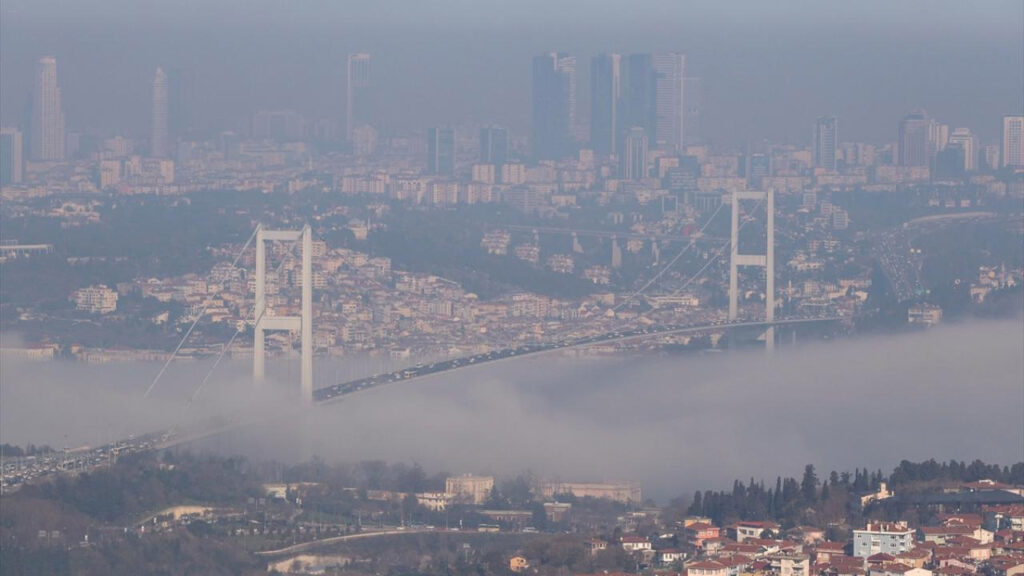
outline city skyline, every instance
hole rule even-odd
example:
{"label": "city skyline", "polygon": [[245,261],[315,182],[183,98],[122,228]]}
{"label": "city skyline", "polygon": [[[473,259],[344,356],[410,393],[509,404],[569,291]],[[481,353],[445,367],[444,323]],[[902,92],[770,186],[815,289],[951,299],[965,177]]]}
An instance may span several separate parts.
{"label": "city skyline", "polygon": [[394,0],[360,3],[331,0],[0,0],[0,573],[124,576],[158,573],[419,576],[1024,576],[1024,33],[1024,1],[633,0]]}
{"label": "city skyline", "polygon": [[[54,39],[46,27],[35,25],[33,37],[24,34],[35,10],[11,11],[12,2],[5,5],[2,61],[8,80],[0,90],[0,116],[3,124],[24,126],[22,102],[31,88],[31,61],[39,54],[54,53],[61,57],[61,83],[70,130],[80,132],[140,135],[149,131],[148,85],[154,65],[189,71],[191,99],[201,92],[204,102],[191,117],[203,130],[238,130],[245,109],[289,107],[313,117],[337,114],[344,99],[345,54],[358,50],[373,53],[379,79],[379,107],[389,112],[381,128],[384,132],[422,130],[437,124],[492,122],[508,126],[515,138],[529,134],[529,67],[522,64],[532,55],[556,48],[584,58],[593,53],[676,52],[688,54],[688,76],[701,77],[707,89],[703,121],[708,141],[737,146],[762,137],[784,142],[803,141],[814,118],[825,114],[843,117],[847,139],[877,143],[892,139],[890,126],[908,110],[919,106],[954,126],[969,126],[984,142],[1000,137],[1000,119],[981,115],[986,108],[1018,115],[1021,81],[1015,66],[996,66],[1018,58],[1020,38],[1006,37],[1020,6],[997,2],[974,10],[947,5],[945,11],[890,10],[873,25],[882,31],[901,21],[903,32],[875,41],[863,18],[836,29],[809,25],[836,16],[804,5],[805,18],[792,9],[775,10],[768,18],[815,51],[798,50],[781,36],[774,37],[767,31],[725,28],[710,8],[693,5],[693,18],[681,18],[687,8],[669,9],[663,24],[639,18],[624,22],[631,35],[562,38],[548,32],[532,40],[531,48],[510,47],[508,39],[478,46],[471,54],[452,52],[447,46],[468,40],[466,30],[455,27],[427,45],[422,35],[407,36],[427,49],[434,73],[420,71],[399,40],[388,35],[358,29],[328,49],[316,30],[303,30],[304,43],[290,40],[239,54],[232,66],[215,51],[204,50],[214,40],[207,32],[175,24],[142,37],[128,35],[124,29],[110,28],[110,41],[134,47],[132,51],[108,54],[106,66],[73,48],[88,39],[73,27]],[[153,43],[173,31],[187,32],[182,50],[173,55]],[[979,26],[958,26],[938,36],[930,26],[944,26],[959,9],[961,22],[982,22],[990,32],[981,36]],[[420,93],[427,104],[415,112],[400,104],[403,93]],[[114,93],[89,81],[96,76],[122,88]],[[914,68],[894,54],[918,54],[922,55]],[[283,85],[306,86],[310,90],[282,92]],[[580,94],[580,112],[586,114],[588,94]],[[224,22],[224,38],[234,38],[232,25]],[[726,44],[711,33],[744,41]],[[770,86],[779,81],[779,89],[759,92],[757,86]],[[588,85],[586,67],[580,68],[580,83]],[[282,68],[284,62],[304,62],[310,65]],[[292,25],[285,18],[281,32],[287,36]],[[664,31],[669,22],[677,26],[673,35]],[[825,55],[836,65],[821,68]],[[458,88],[445,98],[440,96],[447,87]],[[959,105],[968,99],[977,102],[973,108]],[[861,55],[855,59],[842,56],[853,51]],[[865,12],[859,5],[843,11]],[[747,6],[752,13],[764,12],[756,6]],[[342,72],[322,75],[316,70]],[[835,29],[830,38],[822,32]]]}

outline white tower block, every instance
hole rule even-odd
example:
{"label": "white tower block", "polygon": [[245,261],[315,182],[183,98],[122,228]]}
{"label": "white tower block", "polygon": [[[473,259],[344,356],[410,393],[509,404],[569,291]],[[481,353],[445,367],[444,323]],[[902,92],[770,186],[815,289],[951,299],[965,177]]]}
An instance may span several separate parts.
{"label": "white tower block", "polygon": [[[265,379],[265,332],[276,330],[300,331],[301,369],[301,396],[304,402],[311,403],[313,387],[312,308],[312,239],[310,226],[306,225],[301,231],[266,230],[260,226],[257,232],[256,263],[255,310],[253,376],[256,383]],[[288,316],[275,316],[267,314],[266,301],[266,258],[265,241],[280,241],[301,242],[302,254],[302,265],[301,276],[302,290],[301,313],[300,317]]]}

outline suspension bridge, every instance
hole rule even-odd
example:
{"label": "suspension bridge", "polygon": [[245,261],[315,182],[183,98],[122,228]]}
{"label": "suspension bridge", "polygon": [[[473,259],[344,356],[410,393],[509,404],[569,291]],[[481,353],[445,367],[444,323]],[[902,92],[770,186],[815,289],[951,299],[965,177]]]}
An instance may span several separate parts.
{"label": "suspension bridge", "polygon": [[[197,400],[226,354],[249,325],[253,328],[253,381],[261,381],[265,374],[265,335],[272,331],[298,332],[300,341],[300,369],[299,386],[303,406],[326,405],[352,394],[390,384],[492,363],[513,361],[529,356],[561,353],[584,348],[679,335],[724,332],[730,330],[755,330],[762,333],[769,353],[774,349],[775,327],[828,323],[843,320],[839,315],[776,319],[774,297],[774,193],[769,191],[733,192],[731,235],[695,274],[672,294],[677,295],[698,279],[729,250],[729,305],[727,318],[679,324],[653,324],[625,325],[614,331],[582,336],[554,338],[548,342],[524,344],[463,357],[410,367],[313,389],[312,232],[308,225],[298,230],[271,230],[259,225],[242,247],[232,264],[236,266],[255,241],[255,295],[251,320],[239,326],[187,399],[185,410]],[[299,316],[275,316],[267,304],[268,276],[266,252],[266,242],[290,243],[301,250],[301,300]],[[222,422],[203,430],[195,430],[185,433],[174,428],[119,441],[82,454],[76,462],[83,466],[90,461],[99,462],[113,454],[167,448],[243,426],[244,422]],[[740,318],[738,269],[749,266],[765,269],[765,310],[763,319]],[[766,250],[760,254],[743,254],[739,248],[739,232],[750,219],[740,221],[739,214],[743,201],[757,201],[757,206],[747,212],[748,216],[762,206],[766,207]],[[624,297],[612,310],[617,312],[645,293],[696,244],[693,237],[667,264],[638,289]],[[204,308],[196,316],[172,354],[163,365],[145,391],[146,398],[153,392],[205,314]]]}

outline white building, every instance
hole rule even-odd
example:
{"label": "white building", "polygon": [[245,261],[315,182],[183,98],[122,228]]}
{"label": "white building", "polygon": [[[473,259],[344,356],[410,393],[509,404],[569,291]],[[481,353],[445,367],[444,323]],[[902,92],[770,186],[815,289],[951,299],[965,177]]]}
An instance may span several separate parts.
{"label": "white building", "polygon": [[494,485],[494,478],[491,476],[476,476],[469,474],[447,478],[445,492],[458,500],[463,500],[476,505],[484,504],[489,498]]}
{"label": "white building", "polygon": [[92,313],[107,314],[115,311],[117,306],[118,294],[114,291],[103,285],[97,285],[80,289],[74,292],[72,298],[78,310]]}
{"label": "white building", "polygon": [[895,523],[870,523],[862,530],[854,530],[854,538],[853,555],[857,557],[866,558],[875,554],[883,553],[895,556],[901,553],[909,551],[913,548],[914,530],[910,529],[904,521]]}
{"label": "white building", "polygon": [[1024,167],[1024,116],[1004,116],[1003,123],[1002,164],[1004,166]]}

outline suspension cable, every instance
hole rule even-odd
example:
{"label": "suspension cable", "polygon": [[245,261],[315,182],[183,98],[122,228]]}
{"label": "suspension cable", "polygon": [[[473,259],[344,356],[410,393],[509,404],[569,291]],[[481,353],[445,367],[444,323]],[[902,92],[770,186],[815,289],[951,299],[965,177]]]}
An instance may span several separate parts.
{"label": "suspension cable", "polygon": [[[209,300],[203,307],[195,318],[169,358],[165,362],[156,376],[145,391],[143,398],[148,398],[154,388],[166,371],[171,363],[175,358],[201,319],[202,319],[210,305]],[[236,267],[243,254],[255,238],[262,226],[258,224],[252,233],[232,262],[232,268]]]}
{"label": "suspension cable", "polygon": [[[611,310],[616,312],[640,295],[652,285],[663,275],[684,255],[696,244],[697,239],[695,236],[690,242],[655,275],[640,288],[630,295],[618,305]],[[718,207],[708,220],[700,229],[698,234],[702,234],[710,225],[721,210],[725,203],[720,203]]]}

